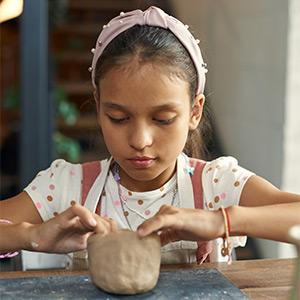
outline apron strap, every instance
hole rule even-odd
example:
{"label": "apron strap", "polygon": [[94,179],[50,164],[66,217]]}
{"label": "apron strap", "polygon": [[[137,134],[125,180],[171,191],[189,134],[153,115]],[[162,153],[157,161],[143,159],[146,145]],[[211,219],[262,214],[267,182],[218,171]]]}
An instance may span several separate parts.
{"label": "apron strap", "polygon": [[101,165],[99,161],[93,161],[95,162],[90,162],[84,163],[80,166],[82,166],[82,192],[81,203],[84,207],[88,193],[97,177],[100,174],[101,170]]}
{"label": "apron strap", "polygon": [[[193,187],[194,201],[194,205],[195,209],[203,209],[203,193],[202,176],[203,170],[206,164],[206,162],[201,160],[190,158],[190,164],[194,169],[193,174],[191,178]],[[213,245],[212,241],[197,241],[198,247],[196,253],[197,263],[200,264],[204,262],[205,261],[209,262],[209,255],[212,251],[213,249]]]}
{"label": "apron strap", "polygon": [[[90,210],[90,211],[100,213],[100,207],[101,199],[100,199],[104,189],[106,181],[109,172],[111,161],[112,163],[112,158],[106,160],[104,160],[100,162],[100,170],[101,172],[97,174],[99,175],[94,174],[93,182],[90,182],[89,188],[90,187],[85,200],[84,206]],[[88,171],[87,169],[87,173],[88,175]],[[86,176],[89,177],[89,175]]]}

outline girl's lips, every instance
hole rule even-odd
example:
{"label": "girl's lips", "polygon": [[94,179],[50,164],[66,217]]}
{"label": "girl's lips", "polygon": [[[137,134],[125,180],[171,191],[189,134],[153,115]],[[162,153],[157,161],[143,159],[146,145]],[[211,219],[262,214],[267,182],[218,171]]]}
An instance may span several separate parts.
{"label": "girl's lips", "polygon": [[142,169],[150,167],[154,160],[155,160],[154,158],[144,157],[138,157],[130,159],[129,160],[130,162],[135,168]]}

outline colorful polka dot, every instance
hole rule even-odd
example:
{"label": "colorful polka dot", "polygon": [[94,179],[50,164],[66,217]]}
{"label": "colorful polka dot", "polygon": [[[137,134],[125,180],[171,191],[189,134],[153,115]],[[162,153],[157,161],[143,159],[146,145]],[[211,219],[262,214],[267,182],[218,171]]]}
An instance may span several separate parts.
{"label": "colorful polka dot", "polygon": [[148,209],[144,212],[146,216],[150,215],[151,213],[152,212]]}
{"label": "colorful polka dot", "polygon": [[55,189],[55,185],[51,184],[50,183],[49,188],[50,190],[54,190]]}
{"label": "colorful polka dot", "polygon": [[224,192],[220,194],[220,198],[223,199],[227,198],[226,197],[226,193]]}
{"label": "colorful polka dot", "polygon": [[145,202],[141,199],[140,199],[136,202],[140,205],[141,205]]}
{"label": "colorful polka dot", "polygon": [[237,170],[238,169],[234,168],[233,167],[232,172],[237,172]]}
{"label": "colorful polka dot", "polygon": [[220,201],[220,197],[218,196],[217,195],[214,199],[214,202],[217,203]]}
{"label": "colorful polka dot", "polygon": [[214,183],[217,183],[219,181],[218,178],[214,178],[213,182],[214,180]]}
{"label": "colorful polka dot", "polygon": [[50,177],[51,179],[54,175],[52,172],[50,175]]}
{"label": "colorful polka dot", "polygon": [[73,200],[70,202],[71,206],[72,206],[76,204],[76,202],[77,201]]}
{"label": "colorful polka dot", "polygon": [[53,215],[56,217],[58,214],[58,212],[54,212]]}
{"label": "colorful polka dot", "polygon": [[163,198],[167,195],[165,194],[164,194],[160,197]]}
{"label": "colorful polka dot", "polygon": [[212,170],[214,168],[210,167],[209,167],[207,171],[208,172]]}
{"label": "colorful polka dot", "polygon": [[114,206],[120,206],[121,204],[120,200],[118,199],[116,200],[114,200],[113,203]]}
{"label": "colorful polka dot", "polygon": [[106,195],[105,189],[102,193],[102,196],[105,197]]}
{"label": "colorful polka dot", "polygon": [[132,196],[133,193],[130,191],[128,191],[128,195],[131,196]]}
{"label": "colorful polka dot", "polygon": [[234,184],[235,187],[237,187],[241,184],[240,183],[239,181],[235,181]]}
{"label": "colorful polka dot", "polygon": [[32,186],[31,189],[32,190],[34,191],[38,188],[36,186]]}
{"label": "colorful polka dot", "polygon": [[162,187],[161,186],[160,191],[164,191],[164,187]]}
{"label": "colorful polka dot", "polygon": [[49,196],[48,194],[47,199],[49,202],[53,201],[53,198],[50,194]]}
{"label": "colorful polka dot", "polygon": [[124,211],[124,215],[126,218],[129,214],[129,212],[128,211]]}
{"label": "colorful polka dot", "polygon": [[36,202],[35,205],[37,209],[41,209],[42,208],[42,204],[40,202]]}
{"label": "colorful polka dot", "polygon": [[213,206],[212,202],[209,202],[208,207],[212,209],[213,207]]}

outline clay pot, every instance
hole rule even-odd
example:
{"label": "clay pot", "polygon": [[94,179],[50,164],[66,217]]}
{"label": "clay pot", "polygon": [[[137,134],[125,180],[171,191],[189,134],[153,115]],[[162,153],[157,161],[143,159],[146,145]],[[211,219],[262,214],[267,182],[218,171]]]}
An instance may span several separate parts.
{"label": "clay pot", "polygon": [[161,256],[160,250],[161,246],[159,237],[155,234],[142,238],[138,237],[136,232],[125,230],[121,230],[103,237],[97,234],[90,236],[88,240],[88,256],[89,270],[92,281],[95,285],[107,292],[118,294],[133,294],[146,292],[154,288],[157,282],[159,275]]}

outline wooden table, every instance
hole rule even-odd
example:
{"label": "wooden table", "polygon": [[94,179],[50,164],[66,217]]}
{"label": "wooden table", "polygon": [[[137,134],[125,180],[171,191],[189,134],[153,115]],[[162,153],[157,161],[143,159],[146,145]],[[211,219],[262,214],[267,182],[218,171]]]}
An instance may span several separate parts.
{"label": "wooden table", "polygon": [[[195,266],[202,268],[216,268],[232,282],[236,286],[249,296],[250,299],[288,299],[293,283],[293,275],[296,263],[296,259],[261,259],[257,260],[234,261],[230,266],[225,263],[214,263],[204,264],[201,266]],[[173,266],[167,269],[177,268]]]}
{"label": "wooden table", "polygon": [[[166,265],[162,266],[162,270],[170,270],[196,268],[216,268],[228,278],[231,282],[245,293],[252,299],[288,299],[289,294],[292,286],[292,281],[296,260],[294,259],[262,259],[260,260],[235,261],[230,265],[223,263],[207,263],[200,266],[196,265]],[[28,271],[24,272],[20,271],[8,272],[0,272],[0,278],[16,278],[27,277],[65,275],[86,275],[88,270],[40,270],[38,271]]]}

